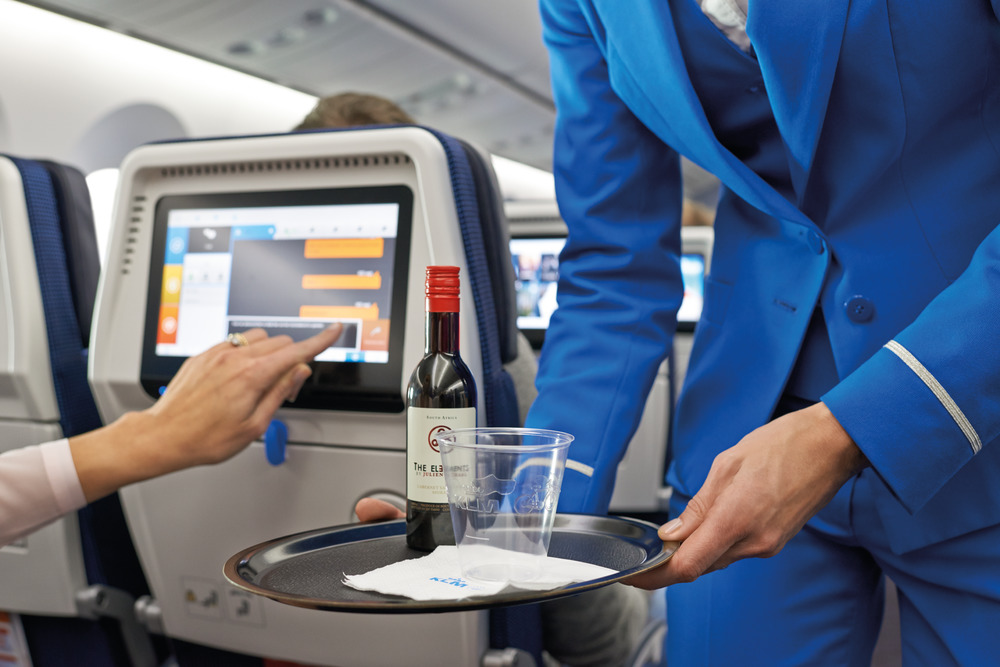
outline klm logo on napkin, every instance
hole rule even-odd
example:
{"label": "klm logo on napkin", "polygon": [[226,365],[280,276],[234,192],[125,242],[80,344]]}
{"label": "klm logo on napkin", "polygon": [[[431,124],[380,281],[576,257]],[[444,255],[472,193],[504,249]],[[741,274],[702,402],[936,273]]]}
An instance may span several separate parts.
{"label": "klm logo on napkin", "polygon": [[436,577],[431,577],[431,581],[435,581],[443,583],[460,588],[466,588],[470,587],[470,583],[461,578],[453,577],[444,578]]}

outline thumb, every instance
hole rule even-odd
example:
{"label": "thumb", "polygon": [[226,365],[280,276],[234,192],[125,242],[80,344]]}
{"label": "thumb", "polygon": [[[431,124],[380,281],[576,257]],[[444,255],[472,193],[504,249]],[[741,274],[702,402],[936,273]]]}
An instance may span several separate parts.
{"label": "thumb", "polygon": [[698,493],[688,502],[687,506],[681,514],[660,527],[658,531],[658,537],[664,541],[683,541],[703,523],[707,508],[709,504],[703,501],[704,490]]}
{"label": "thumb", "polygon": [[359,520],[363,523],[396,519],[405,517],[405,512],[393,505],[385,501],[374,498],[366,497],[359,500],[355,507],[355,513]]}

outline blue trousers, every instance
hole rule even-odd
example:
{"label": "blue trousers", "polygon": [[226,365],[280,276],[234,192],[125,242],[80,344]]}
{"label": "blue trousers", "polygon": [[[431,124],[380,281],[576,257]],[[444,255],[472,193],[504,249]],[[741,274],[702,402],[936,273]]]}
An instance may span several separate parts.
{"label": "blue trousers", "polygon": [[[670,667],[816,665],[870,666],[884,607],[884,576],[890,577],[898,588],[903,665],[1000,665],[1000,525],[983,529],[899,555],[890,551],[878,512],[872,504],[868,485],[853,479],[775,556],[768,559],[746,559],[692,582],[668,587],[666,651]],[[678,496],[672,501],[671,516],[678,515],[688,500]]]}

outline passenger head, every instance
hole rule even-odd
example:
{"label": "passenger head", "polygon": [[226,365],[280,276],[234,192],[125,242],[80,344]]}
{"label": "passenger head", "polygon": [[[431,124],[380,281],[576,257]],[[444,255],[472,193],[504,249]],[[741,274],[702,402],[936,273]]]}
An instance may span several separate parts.
{"label": "passenger head", "polygon": [[391,100],[375,95],[349,92],[321,98],[313,109],[293,130],[300,130],[388,124],[416,124],[415,120]]}

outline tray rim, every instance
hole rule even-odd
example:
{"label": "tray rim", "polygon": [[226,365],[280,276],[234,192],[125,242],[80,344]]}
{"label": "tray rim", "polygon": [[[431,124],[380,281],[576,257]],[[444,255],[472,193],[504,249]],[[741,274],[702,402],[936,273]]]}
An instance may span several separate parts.
{"label": "tray rim", "polygon": [[[431,600],[419,601],[408,598],[384,595],[384,599],[340,601],[277,591],[263,587],[247,580],[239,571],[250,567],[249,562],[255,556],[267,551],[336,532],[348,532],[352,530],[374,534],[352,541],[356,543],[398,537],[402,534],[398,529],[405,528],[405,518],[378,522],[343,524],[303,531],[265,541],[241,550],[228,559],[223,568],[223,573],[229,583],[242,590],[288,605],[320,611],[333,611],[359,613],[437,613],[471,611],[542,602],[581,593],[616,583],[628,577],[660,566],[670,558],[676,549],[660,541],[661,550],[634,567],[603,577],[543,591],[524,590],[510,591],[494,595],[451,600]],[[644,531],[645,537],[659,539],[656,535],[657,525],[641,519],[612,515],[594,515],[570,513],[557,513],[556,518],[570,523],[589,520],[607,521],[617,525],[637,527]],[[599,531],[581,531],[614,537],[611,533]]]}

